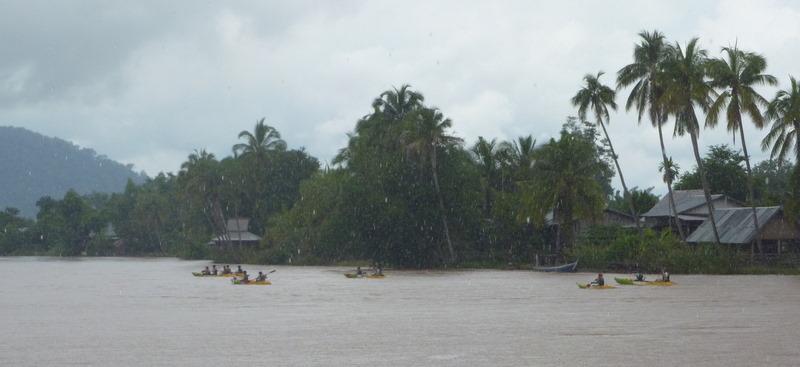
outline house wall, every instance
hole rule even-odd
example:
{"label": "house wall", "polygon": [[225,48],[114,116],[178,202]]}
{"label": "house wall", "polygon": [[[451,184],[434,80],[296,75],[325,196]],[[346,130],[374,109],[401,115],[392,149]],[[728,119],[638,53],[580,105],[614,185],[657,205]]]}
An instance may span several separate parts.
{"label": "house wall", "polygon": [[800,240],[800,231],[797,227],[786,221],[782,214],[772,219],[762,230],[762,240]]}

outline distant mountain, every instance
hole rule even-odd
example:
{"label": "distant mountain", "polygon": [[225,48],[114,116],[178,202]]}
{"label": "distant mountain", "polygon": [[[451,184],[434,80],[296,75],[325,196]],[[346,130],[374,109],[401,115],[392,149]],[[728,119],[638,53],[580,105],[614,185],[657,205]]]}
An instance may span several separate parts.
{"label": "distant mountain", "polygon": [[23,128],[0,126],[0,210],[6,207],[17,207],[26,217],[35,217],[38,210],[35,204],[42,196],[49,196],[60,199],[70,188],[81,194],[96,192],[118,192],[123,191],[129,178],[138,183],[145,181],[146,176],[134,172],[131,165],[124,165],[97,153],[91,149],[81,148],[65,140],[45,136]]}

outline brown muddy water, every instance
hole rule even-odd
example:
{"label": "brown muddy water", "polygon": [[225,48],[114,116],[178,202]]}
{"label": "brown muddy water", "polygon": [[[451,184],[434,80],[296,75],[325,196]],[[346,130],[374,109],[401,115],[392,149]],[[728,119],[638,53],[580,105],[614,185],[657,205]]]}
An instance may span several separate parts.
{"label": "brown muddy water", "polygon": [[[579,290],[575,283],[592,279],[591,273],[561,275],[516,271],[389,272],[386,279],[347,279],[341,274],[348,269],[325,267],[277,267],[272,286],[235,286],[221,278],[194,278],[190,273],[209,263],[168,259],[119,259],[0,258],[0,366],[503,366],[800,366],[800,276],[674,276],[676,287],[621,287],[609,290]],[[252,272],[275,267],[244,266]]]}

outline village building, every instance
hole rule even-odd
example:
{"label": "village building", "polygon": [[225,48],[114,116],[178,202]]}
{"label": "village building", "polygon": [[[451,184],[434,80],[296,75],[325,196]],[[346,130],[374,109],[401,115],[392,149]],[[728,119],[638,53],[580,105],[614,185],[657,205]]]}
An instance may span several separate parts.
{"label": "village building", "polygon": [[[578,219],[575,223],[575,229],[576,233],[583,233],[593,226],[619,226],[625,228],[636,228],[636,224],[633,216],[627,213],[608,208],[605,208],[600,215],[594,218],[586,219]],[[560,225],[558,218],[554,218],[552,210],[545,216],[545,224],[549,227],[555,227]]]}
{"label": "village building", "polygon": [[[696,230],[709,216],[708,206],[706,204],[706,199],[703,190],[673,190],[673,195],[677,214],[684,234],[688,235]],[[658,231],[670,228],[674,225],[674,219],[673,212],[670,208],[669,194],[665,194],[655,206],[641,216],[645,219],[645,225]],[[743,203],[722,194],[711,194],[712,202],[715,209],[736,208],[743,207]]]}
{"label": "village building", "polygon": [[261,237],[253,233],[249,232],[249,218],[233,218],[227,220],[226,227],[226,233],[220,235],[213,238],[207,243],[210,245],[223,246],[227,244],[235,246],[254,246],[259,244],[261,240]]}
{"label": "village building", "polygon": [[[755,230],[752,207],[715,209],[715,216],[719,236],[721,244],[737,246],[741,248],[753,249],[760,232],[760,236],[762,243],[762,250],[764,254],[780,255],[787,252],[800,252],[800,226],[796,223],[792,223],[785,218],[782,208],[778,206],[771,207],[756,207],[756,210],[760,231]],[[706,220],[687,238],[687,242],[692,243],[715,242],[711,220]]]}

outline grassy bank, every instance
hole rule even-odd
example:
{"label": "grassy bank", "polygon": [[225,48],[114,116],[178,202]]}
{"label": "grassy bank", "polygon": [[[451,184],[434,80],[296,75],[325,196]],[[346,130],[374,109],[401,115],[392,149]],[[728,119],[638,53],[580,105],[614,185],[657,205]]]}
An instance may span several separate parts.
{"label": "grassy bank", "polygon": [[777,261],[771,264],[763,264],[755,263],[751,260],[749,252],[738,250],[732,247],[709,244],[688,245],[680,242],[672,233],[667,232],[657,233],[647,229],[642,238],[636,233],[599,227],[584,234],[576,247],[568,251],[568,257],[580,259],[581,270],[590,271],[627,272],[638,268],[645,272],[657,273],[666,268],[670,273],[696,274],[800,274],[800,268],[790,262]]}

